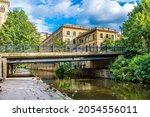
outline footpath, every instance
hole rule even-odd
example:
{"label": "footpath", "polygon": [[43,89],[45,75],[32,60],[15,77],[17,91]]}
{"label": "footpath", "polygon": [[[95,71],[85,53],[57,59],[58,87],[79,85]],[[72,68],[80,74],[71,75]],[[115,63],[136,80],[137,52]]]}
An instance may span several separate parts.
{"label": "footpath", "polygon": [[12,78],[14,79],[8,79],[6,80],[2,83],[0,83],[1,89],[3,91],[0,91],[0,100],[59,100],[68,99],[65,96],[55,89],[55,90],[51,88],[50,90],[49,86],[45,85],[42,81],[34,79],[35,78],[19,78],[21,79],[17,78]]}

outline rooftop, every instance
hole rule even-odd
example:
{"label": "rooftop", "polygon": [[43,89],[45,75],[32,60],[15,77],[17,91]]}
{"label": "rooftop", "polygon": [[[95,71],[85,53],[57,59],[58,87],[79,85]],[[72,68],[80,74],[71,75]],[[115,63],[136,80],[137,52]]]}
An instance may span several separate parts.
{"label": "rooftop", "polygon": [[84,27],[77,25],[69,24],[65,24],[62,26],[66,27],[73,28],[85,29],[90,30],[90,28]]}

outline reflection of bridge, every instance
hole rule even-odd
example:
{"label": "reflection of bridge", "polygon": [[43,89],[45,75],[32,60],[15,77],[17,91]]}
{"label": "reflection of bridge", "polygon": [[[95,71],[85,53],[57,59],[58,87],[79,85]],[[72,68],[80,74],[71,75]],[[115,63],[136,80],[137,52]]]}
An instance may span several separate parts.
{"label": "reflection of bridge", "polygon": [[103,46],[97,47],[99,46],[91,47],[85,47],[87,48],[79,47],[72,47],[68,46],[64,47],[40,46],[34,46],[30,47],[26,46],[4,46],[0,47],[0,54],[2,59],[0,61],[0,79],[3,74],[3,77],[6,76],[7,72],[7,64],[27,63],[34,63],[55,62],[59,62],[84,61],[104,60],[108,59],[112,59],[123,53],[123,52],[125,48],[123,47],[113,47]]}

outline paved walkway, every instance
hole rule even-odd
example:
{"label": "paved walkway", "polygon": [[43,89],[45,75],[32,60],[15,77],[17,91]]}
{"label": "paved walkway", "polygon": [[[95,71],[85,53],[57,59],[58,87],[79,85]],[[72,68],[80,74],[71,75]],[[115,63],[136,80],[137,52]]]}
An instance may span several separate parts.
{"label": "paved walkway", "polygon": [[2,92],[0,92],[0,100],[55,100],[53,99],[60,100],[64,98],[60,96],[60,95],[55,92],[51,90],[47,91],[44,89],[46,89],[42,83],[39,81],[31,79],[33,78],[24,79],[20,78],[22,79],[9,79],[2,83],[0,83],[0,86],[2,86]]}

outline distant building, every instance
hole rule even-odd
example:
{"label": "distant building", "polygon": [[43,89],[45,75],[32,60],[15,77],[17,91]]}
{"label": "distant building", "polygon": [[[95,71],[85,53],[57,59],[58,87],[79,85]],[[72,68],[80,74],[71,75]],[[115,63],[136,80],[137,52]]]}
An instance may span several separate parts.
{"label": "distant building", "polygon": [[54,39],[57,39],[63,42],[66,42],[68,45],[73,46],[80,46],[84,47],[89,46],[100,46],[104,39],[106,38],[110,38],[114,39],[115,42],[116,40],[120,39],[120,35],[118,35],[118,32],[116,30],[108,28],[94,28],[92,29],[83,27],[76,25],[66,24],[64,25],[63,25],[57,30],[48,37],[43,41],[43,45],[48,46],[52,46],[53,44]]}
{"label": "distant building", "polygon": [[0,26],[6,21],[8,12],[9,4],[10,6],[9,0],[0,0]]}
{"label": "distant building", "polygon": [[48,38],[51,34],[50,34],[46,32],[41,32],[40,35],[40,41],[42,42]]}
{"label": "distant building", "polygon": [[83,33],[84,33],[90,30],[89,28],[85,28],[80,26],[68,24],[64,24],[66,25],[63,25],[57,30],[53,33],[45,40],[43,41],[43,45],[47,46],[49,45],[53,45],[54,38],[55,39],[57,39],[63,42],[66,42],[67,44],[73,46],[71,45],[75,45],[77,44],[76,40],[76,36],[77,37]]}
{"label": "distant building", "polygon": [[115,41],[119,39],[118,36],[118,32],[115,30],[108,28],[95,28],[88,31],[89,32],[84,33],[77,37],[77,45],[80,46],[84,47],[91,46],[100,46],[104,39],[106,38],[110,38],[114,40]]}

